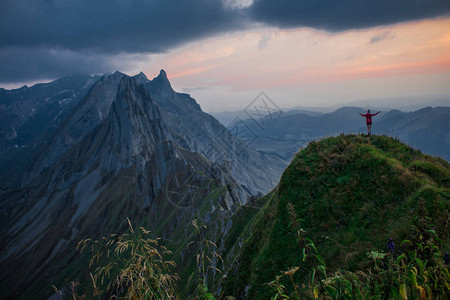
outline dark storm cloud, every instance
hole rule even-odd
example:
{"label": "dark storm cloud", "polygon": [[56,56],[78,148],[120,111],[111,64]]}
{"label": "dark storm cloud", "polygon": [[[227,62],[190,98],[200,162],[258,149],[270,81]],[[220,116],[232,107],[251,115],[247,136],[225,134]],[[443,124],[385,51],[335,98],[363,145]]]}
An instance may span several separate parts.
{"label": "dark storm cloud", "polygon": [[[218,33],[246,27],[242,14],[223,5],[221,1],[213,0],[44,0],[0,0],[0,60],[2,67],[0,71],[0,82],[16,82],[22,75],[22,80],[57,77],[71,73],[94,73],[114,71],[113,57],[121,53],[151,53],[161,52],[184,42]],[[92,56],[86,53],[96,53]]]}
{"label": "dark storm cloud", "polygon": [[3,47],[13,46],[32,47],[39,46],[67,48],[73,50],[84,50],[88,49],[106,52],[158,52],[180,43],[214,33],[240,27],[242,24],[236,11],[224,7],[220,1],[214,0],[86,0],[58,0],[53,1],[43,0],[2,0],[0,6],[0,39]]}
{"label": "dark storm cloud", "polygon": [[303,26],[335,32],[351,29],[359,29],[382,25],[387,25],[402,22],[435,17],[448,14],[450,13],[450,0],[255,0],[253,4],[249,9],[250,15],[256,21],[281,27],[299,27]]}
{"label": "dark storm cloud", "polygon": [[138,54],[128,55],[107,55],[90,52],[81,52],[64,49],[50,49],[42,47],[32,48],[8,47],[10,48],[0,48],[0,60],[1,64],[0,73],[0,82],[18,82],[18,83],[40,79],[53,79],[59,77],[77,74],[99,74],[111,72],[120,69],[124,64],[129,65],[133,65],[139,68],[139,63],[144,59],[142,55]]}
{"label": "dark storm cloud", "polygon": [[[306,26],[333,31],[354,29],[438,16],[449,12],[450,0],[444,0],[257,0],[247,8],[238,1],[222,0],[23,0],[0,0],[0,82],[13,82],[57,77],[74,73],[93,73],[110,72],[123,67],[128,60],[116,62],[118,55],[127,54],[164,52],[172,47],[194,40],[220,33],[244,29],[255,21],[265,24],[283,27],[295,27]],[[263,40],[260,46],[264,46],[267,41]]]}

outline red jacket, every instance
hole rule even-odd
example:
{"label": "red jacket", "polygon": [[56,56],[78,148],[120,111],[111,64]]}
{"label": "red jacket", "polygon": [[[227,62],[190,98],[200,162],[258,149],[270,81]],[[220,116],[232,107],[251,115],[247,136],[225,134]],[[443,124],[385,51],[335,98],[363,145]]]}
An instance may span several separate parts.
{"label": "red jacket", "polygon": [[368,114],[362,114],[360,113],[361,116],[366,117],[366,124],[372,124],[372,116],[374,116],[378,114],[380,112],[378,112],[374,114],[366,113]]}

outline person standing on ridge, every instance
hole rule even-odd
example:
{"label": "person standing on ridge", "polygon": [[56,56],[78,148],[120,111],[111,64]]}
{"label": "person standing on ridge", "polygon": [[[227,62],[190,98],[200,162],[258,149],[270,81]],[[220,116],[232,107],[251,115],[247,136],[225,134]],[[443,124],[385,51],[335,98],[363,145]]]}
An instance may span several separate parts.
{"label": "person standing on ridge", "polygon": [[369,109],[368,111],[367,109],[367,113],[365,114],[358,113],[362,116],[366,118],[367,131],[367,135],[369,136],[371,135],[372,117],[380,113],[381,112],[374,113],[376,114],[371,114]]}

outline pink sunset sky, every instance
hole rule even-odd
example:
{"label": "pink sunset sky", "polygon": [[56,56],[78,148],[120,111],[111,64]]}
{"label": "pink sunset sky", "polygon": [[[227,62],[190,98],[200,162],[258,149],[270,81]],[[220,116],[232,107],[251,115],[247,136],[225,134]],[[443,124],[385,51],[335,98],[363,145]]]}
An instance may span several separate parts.
{"label": "pink sunset sky", "polygon": [[206,111],[237,110],[246,107],[262,90],[281,107],[286,108],[298,106],[326,106],[343,104],[358,100],[378,98],[391,98],[450,97],[450,17],[438,19],[410,22],[387,26],[333,33],[306,28],[288,30],[266,27],[235,33],[231,33],[193,42],[161,54],[148,55],[146,59],[135,63],[142,64],[142,70],[150,79],[157,75],[160,69],[165,69],[174,88],[191,94]]}
{"label": "pink sunset sky", "polygon": [[166,71],[175,90],[191,94],[206,112],[244,109],[260,92],[264,92],[282,108],[305,106],[311,107],[336,106],[369,99],[383,99],[393,107],[421,100],[424,105],[436,103],[436,99],[448,106],[450,95],[450,1],[446,0],[226,0],[175,0],[171,1],[149,0],[70,0],[48,1],[2,0],[0,4],[0,88],[15,88],[40,82],[45,82],[76,74],[106,74],[118,70],[130,75],[143,71],[150,79],[158,75],[161,68]]}

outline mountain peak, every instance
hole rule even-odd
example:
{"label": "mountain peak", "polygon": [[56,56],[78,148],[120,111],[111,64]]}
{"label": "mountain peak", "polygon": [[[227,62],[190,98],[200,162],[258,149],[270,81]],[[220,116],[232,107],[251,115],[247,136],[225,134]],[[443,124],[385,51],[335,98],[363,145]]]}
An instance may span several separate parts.
{"label": "mountain peak", "polygon": [[140,73],[132,77],[136,80],[136,82],[139,84],[141,84],[149,82],[149,80],[143,72],[141,71]]}
{"label": "mountain peak", "polygon": [[147,79],[146,75],[141,71],[140,73],[134,76],[135,77],[142,78],[146,78]]}
{"label": "mountain peak", "polygon": [[166,71],[163,69],[161,69],[159,74],[154,80],[161,82],[168,83],[170,86],[170,83],[168,79]]}
{"label": "mountain peak", "polygon": [[118,71],[116,71],[111,75],[114,76],[121,76],[125,75],[125,74],[117,70]]}
{"label": "mountain peak", "polygon": [[159,86],[160,89],[165,90],[173,91],[173,90],[169,81],[166,73],[164,69],[161,69],[161,70],[158,76],[153,79],[152,82],[158,86]]}
{"label": "mountain peak", "polygon": [[158,77],[162,77],[160,78],[164,79],[168,80],[166,71],[163,69],[161,69],[159,74]]}

